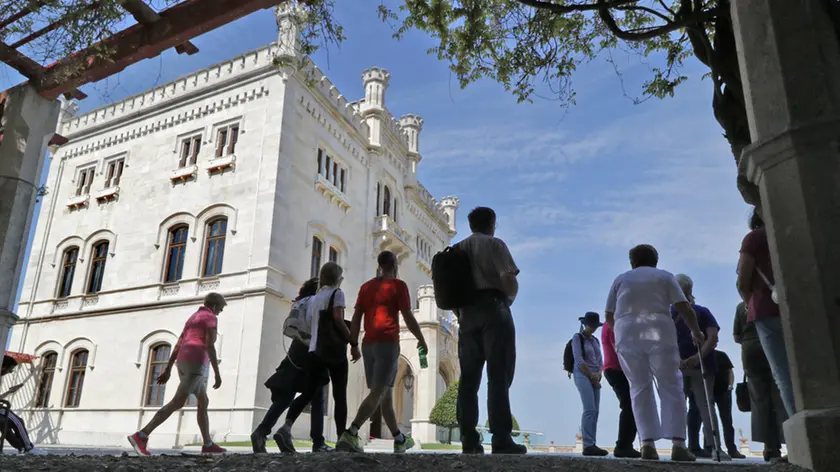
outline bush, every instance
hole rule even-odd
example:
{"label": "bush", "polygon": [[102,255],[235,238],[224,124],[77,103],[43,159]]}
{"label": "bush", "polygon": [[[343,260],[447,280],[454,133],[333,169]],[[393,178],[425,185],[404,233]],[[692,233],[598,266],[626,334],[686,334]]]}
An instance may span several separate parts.
{"label": "bush", "polygon": [[[519,430],[519,426],[515,416],[512,415],[512,423],[513,427],[511,428],[515,431],[510,435],[513,437],[518,437],[520,433],[516,432],[516,430]],[[485,423],[485,428],[489,429],[489,418]]]}
{"label": "bush", "polygon": [[430,413],[430,423],[447,428],[453,428],[458,426],[457,415],[458,380],[451,383],[443,395],[437,401]]}
{"label": "bush", "polygon": [[437,401],[430,414],[430,423],[442,427],[447,428],[449,437],[447,443],[451,443],[452,437],[452,429],[458,426],[457,413],[458,381],[451,383],[443,395]]}

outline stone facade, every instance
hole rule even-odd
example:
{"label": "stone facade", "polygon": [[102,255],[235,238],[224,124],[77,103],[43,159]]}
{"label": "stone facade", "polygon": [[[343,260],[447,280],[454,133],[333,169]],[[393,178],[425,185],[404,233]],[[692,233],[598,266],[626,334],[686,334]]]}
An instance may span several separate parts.
{"label": "stone facade", "polygon": [[[457,378],[457,327],[451,314],[437,310],[429,278],[432,254],[444,248],[455,234],[456,197],[435,200],[416,178],[422,120],[413,114],[396,120],[384,105],[389,72],[375,67],[363,72],[364,99],[349,103],[309,59],[285,60],[289,48],[275,43],[113,104],[62,121],[59,132],[70,140],[54,153],[47,184],[50,190],[41,209],[10,350],[40,355],[28,386],[13,399],[38,442],[118,446],[175,393],[174,380],[162,391],[149,386],[156,360],[165,361],[184,323],[208,291],[222,292],[230,303],[219,319],[218,351],[223,385],[210,393],[210,424],[216,441],[246,441],[269,404],[269,392],[262,385],[284,356],[283,322],[299,287],[322,264],[332,258],[345,268],[344,288],[352,308],[359,285],[375,274],[377,252],[387,248],[399,254],[401,276],[413,290],[414,311],[429,344],[429,369],[420,369],[414,336],[404,330],[396,399],[399,422],[421,441],[436,441],[437,429],[427,422],[430,410],[449,382]],[[179,447],[199,440],[194,407],[187,407],[155,432],[151,447]],[[360,362],[351,366],[348,395],[351,416],[367,392]],[[304,414],[296,424],[295,436],[307,437],[309,418]],[[331,397],[327,406],[327,436],[335,440]]]}

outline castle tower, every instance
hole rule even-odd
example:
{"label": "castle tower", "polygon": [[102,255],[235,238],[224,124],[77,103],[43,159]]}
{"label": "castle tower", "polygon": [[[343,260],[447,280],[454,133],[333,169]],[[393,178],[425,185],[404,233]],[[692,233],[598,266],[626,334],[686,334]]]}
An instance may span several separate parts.
{"label": "castle tower", "polygon": [[362,74],[362,79],[365,90],[365,97],[360,107],[360,111],[364,117],[367,124],[370,130],[370,141],[372,145],[377,147],[382,146],[384,121],[385,117],[385,95],[390,79],[390,73],[385,69],[374,66],[366,70]]}
{"label": "castle tower", "polygon": [[275,7],[275,12],[278,29],[278,50],[275,57],[289,59],[298,58],[301,53],[301,35],[307,16],[306,10],[295,0],[291,0]]}
{"label": "castle tower", "polygon": [[385,104],[385,95],[391,75],[386,69],[374,66],[362,72],[362,79],[365,90],[365,100],[363,106],[364,110],[373,109],[379,111],[384,110]]}
{"label": "castle tower", "polygon": [[443,211],[446,216],[447,221],[451,232],[454,233],[457,231],[456,226],[456,222],[457,210],[459,207],[459,200],[457,197],[449,196],[441,199],[439,203],[439,206]]}
{"label": "castle tower", "polygon": [[412,114],[408,114],[400,117],[400,125],[406,134],[408,143],[408,157],[411,162],[411,172],[416,174],[417,170],[417,165],[422,158],[419,153],[419,135],[422,130],[424,121],[419,116]]}

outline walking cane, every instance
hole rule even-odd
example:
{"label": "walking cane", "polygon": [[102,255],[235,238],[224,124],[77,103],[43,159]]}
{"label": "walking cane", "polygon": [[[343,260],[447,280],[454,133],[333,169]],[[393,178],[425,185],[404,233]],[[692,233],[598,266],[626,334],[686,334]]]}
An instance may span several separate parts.
{"label": "walking cane", "polygon": [[706,405],[711,423],[710,426],[712,430],[716,461],[721,463],[720,451],[719,436],[716,425],[717,423],[714,410],[712,406],[712,400],[710,397],[710,391],[705,373],[705,369],[700,347],[698,347],[698,356],[703,384],[704,392],[704,396],[706,399]]}

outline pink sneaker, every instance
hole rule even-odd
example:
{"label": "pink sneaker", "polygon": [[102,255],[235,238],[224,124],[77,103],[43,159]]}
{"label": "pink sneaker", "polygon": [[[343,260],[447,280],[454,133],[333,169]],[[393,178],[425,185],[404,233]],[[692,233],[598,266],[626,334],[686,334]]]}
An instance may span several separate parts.
{"label": "pink sneaker", "polygon": [[128,436],[128,440],[131,445],[136,453],[141,456],[151,456],[150,452],[147,450],[147,446],[148,438],[144,439],[140,437],[139,432],[138,432],[130,436]]}
{"label": "pink sneaker", "polygon": [[221,454],[227,452],[226,449],[223,448],[219,446],[215,443],[214,443],[209,446],[202,446],[201,453],[204,454]]}

